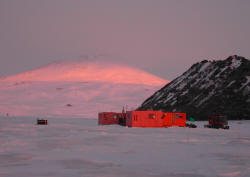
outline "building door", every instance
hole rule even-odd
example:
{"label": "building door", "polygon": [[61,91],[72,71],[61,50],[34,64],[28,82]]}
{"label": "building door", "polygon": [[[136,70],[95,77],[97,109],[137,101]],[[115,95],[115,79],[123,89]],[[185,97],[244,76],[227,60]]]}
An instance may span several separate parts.
{"label": "building door", "polygon": [[176,123],[176,114],[172,114],[171,117],[172,125],[175,125]]}
{"label": "building door", "polygon": [[163,113],[161,117],[162,121],[164,127],[166,127],[170,126],[170,118],[168,114],[164,113]]}
{"label": "building door", "polygon": [[175,125],[176,121],[176,119],[173,115],[172,117],[172,125]]}

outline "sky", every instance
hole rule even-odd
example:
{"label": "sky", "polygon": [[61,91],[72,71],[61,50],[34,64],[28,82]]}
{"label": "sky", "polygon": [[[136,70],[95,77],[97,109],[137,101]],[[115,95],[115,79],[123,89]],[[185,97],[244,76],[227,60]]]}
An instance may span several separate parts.
{"label": "sky", "polygon": [[250,58],[250,0],[244,0],[121,0],[8,0],[0,0],[0,77],[16,74],[40,67],[54,61],[75,59],[90,55],[103,55],[102,60],[125,64],[145,71],[168,80],[171,80],[180,75],[196,62],[206,59],[212,60],[223,59],[235,54]]}

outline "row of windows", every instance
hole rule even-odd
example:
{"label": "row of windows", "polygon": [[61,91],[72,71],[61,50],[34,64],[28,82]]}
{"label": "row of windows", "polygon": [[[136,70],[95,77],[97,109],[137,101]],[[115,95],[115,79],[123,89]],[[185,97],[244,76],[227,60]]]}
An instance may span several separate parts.
{"label": "row of windows", "polygon": [[137,121],[138,120],[138,116],[136,115],[134,115],[134,120]]}
{"label": "row of windows", "polygon": [[[183,117],[182,115],[175,114],[171,114],[171,118],[174,119],[184,118]],[[148,118],[151,119],[155,119],[156,117],[156,115],[154,114],[148,114]],[[138,116],[136,115],[135,114],[133,118],[136,122],[138,120]],[[162,119],[166,117],[164,114],[162,117]]]}
{"label": "row of windows", "polygon": [[[155,119],[155,114],[148,114],[148,118],[151,119]],[[133,118],[134,121],[138,121],[138,116],[136,115],[134,115]]]}

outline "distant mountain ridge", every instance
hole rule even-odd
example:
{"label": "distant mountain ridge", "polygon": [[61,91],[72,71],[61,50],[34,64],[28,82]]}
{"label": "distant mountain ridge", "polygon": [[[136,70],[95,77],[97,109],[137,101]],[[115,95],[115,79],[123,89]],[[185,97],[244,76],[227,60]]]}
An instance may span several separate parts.
{"label": "distant mountain ridge", "polygon": [[219,113],[228,115],[228,119],[250,119],[250,61],[242,56],[233,55],[224,60],[212,61],[205,60],[197,63],[180,76],[163,87],[142,103],[138,110],[147,110],[147,109],[168,111],[181,112],[187,112],[189,118],[191,116],[199,120],[206,120],[210,115]]}

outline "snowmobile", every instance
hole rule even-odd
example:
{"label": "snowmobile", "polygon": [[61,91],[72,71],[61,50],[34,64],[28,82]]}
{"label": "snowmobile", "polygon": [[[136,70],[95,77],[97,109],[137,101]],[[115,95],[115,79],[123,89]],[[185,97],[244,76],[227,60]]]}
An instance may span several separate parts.
{"label": "snowmobile", "polygon": [[186,127],[191,128],[197,128],[197,125],[196,125],[192,123],[186,123]]}

